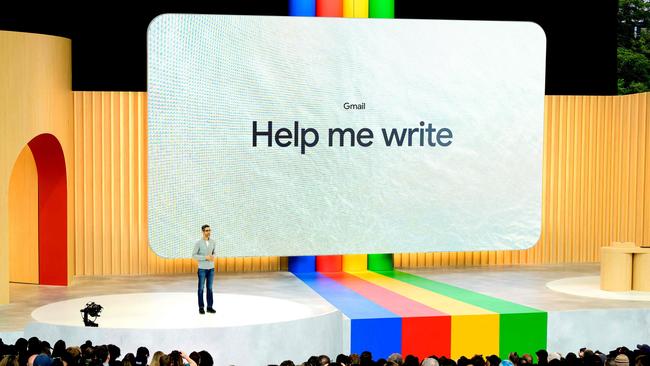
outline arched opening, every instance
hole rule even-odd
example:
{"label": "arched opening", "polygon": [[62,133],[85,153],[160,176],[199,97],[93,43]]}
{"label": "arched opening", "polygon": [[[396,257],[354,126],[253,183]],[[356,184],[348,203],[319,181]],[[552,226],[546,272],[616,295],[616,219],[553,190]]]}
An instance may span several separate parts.
{"label": "arched opening", "polygon": [[[65,161],[62,148],[56,137],[50,134],[41,134],[30,141],[20,154],[15,164],[10,184],[9,199],[9,231],[11,267],[10,272],[10,280],[17,282],[37,283],[48,285],[67,285],[67,185]],[[37,266],[37,267],[18,268],[15,266]],[[34,248],[34,240],[37,240],[37,248]]]}

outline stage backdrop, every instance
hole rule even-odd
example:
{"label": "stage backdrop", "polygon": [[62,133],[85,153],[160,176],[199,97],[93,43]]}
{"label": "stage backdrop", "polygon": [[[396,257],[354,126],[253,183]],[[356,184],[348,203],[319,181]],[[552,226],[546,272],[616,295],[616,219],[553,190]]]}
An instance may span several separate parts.
{"label": "stage backdrop", "polygon": [[[650,93],[625,96],[545,96],[542,220],[541,240],[529,250],[446,253],[395,253],[395,266],[400,267],[460,266],[597,262],[600,248],[616,240],[650,244],[650,116],[648,112]],[[148,247],[147,236],[146,151],[146,93],[122,92],[74,92],[75,152],[75,274],[82,275],[144,274],[191,272],[197,268],[191,259],[160,259]],[[264,271],[286,269],[286,260],[278,257],[249,257],[245,258],[218,258],[217,271]],[[137,154],[141,154],[141,163],[135,164]]]}
{"label": "stage backdrop", "polygon": [[[70,42],[62,38],[0,31],[1,95],[2,109],[12,118],[0,120],[0,160],[3,164],[0,201],[0,229],[16,212],[11,212],[8,200],[9,181],[14,169],[33,165],[19,158],[31,139],[40,134],[52,134],[58,139],[66,161],[67,186],[67,250],[60,251],[69,264],[64,273],[80,275],[123,275],[195,272],[195,264],[189,259],[165,260],[152,253],[147,243],[146,154],[146,93],[122,92],[70,92]],[[395,254],[395,266],[402,267],[457,266],[594,262],[599,260],[599,248],[614,241],[629,241],[650,245],[650,93],[625,96],[545,96],[544,149],[542,191],[542,232],[540,241],[529,250],[446,253],[427,253]],[[286,268],[286,259],[277,256],[217,259],[218,271],[270,271]],[[0,303],[8,302],[9,258],[9,229],[4,227],[0,240]],[[138,153],[142,158],[136,165]]]}

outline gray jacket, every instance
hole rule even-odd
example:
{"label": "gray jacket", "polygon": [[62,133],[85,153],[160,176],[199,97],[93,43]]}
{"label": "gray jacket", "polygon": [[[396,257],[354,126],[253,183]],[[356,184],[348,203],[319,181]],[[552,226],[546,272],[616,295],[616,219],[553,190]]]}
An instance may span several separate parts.
{"label": "gray jacket", "polygon": [[201,239],[195,243],[194,248],[192,254],[192,258],[198,261],[198,269],[210,269],[214,268],[214,262],[204,259],[208,255],[214,255],[215,251],[215,243],[212,239],[208,240],[209,245],[206,246],[205,239]]}

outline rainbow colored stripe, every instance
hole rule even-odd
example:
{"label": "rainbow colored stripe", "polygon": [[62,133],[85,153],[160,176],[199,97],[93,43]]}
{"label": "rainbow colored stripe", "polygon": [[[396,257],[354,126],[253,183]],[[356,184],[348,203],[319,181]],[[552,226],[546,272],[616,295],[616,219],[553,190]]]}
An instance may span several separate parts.
{"label": "rainbow colored stripe", "polygon": [[391,353],[412,354],[422,358],[432,354],[455,358],[478,354],[487,355],[496,354],[505,359],[510,352],[534,354],[537,350],[545,348],[547,343],[547,313],[543,311],[400,271],[362,271],[358,272],[310,272],[294,274],[350,319],[350,352],[357,353],[368,350],[378,357],[386,357]]}

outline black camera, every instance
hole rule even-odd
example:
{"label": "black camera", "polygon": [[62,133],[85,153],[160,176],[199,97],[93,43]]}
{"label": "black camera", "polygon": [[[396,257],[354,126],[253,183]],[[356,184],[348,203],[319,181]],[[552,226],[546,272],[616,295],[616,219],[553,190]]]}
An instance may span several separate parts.
{"label": "black camera", "polygon": [[[83,319],[85,326],[90,327],[98,327],[98,325],[95,321],[100,315],[103,308],[102,306],[93,302],[88,302],[84,308],[79,311],[83,314]],[[92,320],[88,319],[93,316]]]}

